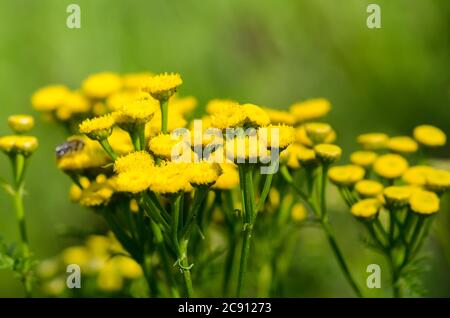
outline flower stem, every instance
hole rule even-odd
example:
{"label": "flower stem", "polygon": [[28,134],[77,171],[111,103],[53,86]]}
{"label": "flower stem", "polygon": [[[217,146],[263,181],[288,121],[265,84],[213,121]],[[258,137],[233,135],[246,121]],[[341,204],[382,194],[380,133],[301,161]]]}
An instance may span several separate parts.
{"label": "flower stem", "polygon": [[107,139],[103,139],[99,141],[99,142],[108,155],[114,160],[118,159],[117,158],[117,155],[112,148]]}
{"label": "flower stem", "polygon": [[161,117],[161,121],[162,119],[161,126],[161,130],[163,134],[166,134],[168,131],[168,100],[162,100],[160,101]]}

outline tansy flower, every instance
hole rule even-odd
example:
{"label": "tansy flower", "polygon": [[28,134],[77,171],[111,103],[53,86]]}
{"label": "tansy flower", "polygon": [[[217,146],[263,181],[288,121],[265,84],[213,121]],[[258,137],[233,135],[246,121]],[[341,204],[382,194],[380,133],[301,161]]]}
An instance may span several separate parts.
{"label": "tansy flower", "polygon": [[399,153],[402,154],[408,154],[416,152],[418,148],[418,144],[411,138],[407,136],[398,136],[396,137],[391,137],[387,142],[387,148],[393,152]]}
{"label": "tansy flower", "polygon": [[257,135],[251,136],[246,135],[244,136],[237,136],[233,138],[228,138],[225,143],[225,150],[227,158],[233,162],[244,163],[244,162],[255,163],[262,158],[267,158],[270,154],[265,143],[258,139]]}
{"label": "tansy flower", "polygon": [[90,98],[95,99],[104,99],[117,91],[121,89],[122,85],[123,85],[122,80],[119,75],[109,72],[104,72],[91,75],[84,80],[82,84],[82,90],[84,94]]}
{"label": "tansy flower", "polygon": [[274,124],[283,124],[287,125],[292,126],[295,124],[295,117],[290,113],[286,111],[276,109],[268,108],[264,108],[264,110],[269,117],[271,123]]}
{"label": "tansy flower", "polygon": [[425,183],[426,188],[430,190],[438,193],[442,193],[446,191],[450,188],[450,172],[445,170],[435,169],[433,169],[433,170],[427,173],[426,180],[426,185]]}
{"label": "tansy flower", "polygon": [[401,177],[403,173],[407,170],[408,166],[408,162],[404,158],[399,155],[395,154],[384,154],[386,155],[379,156],[375,162],[373,166],[375,173],[384,178],[389,179],[393,179]]}
{"label": "tansy flower", "polygon": [[357,138],[357,142],[364,148],[368,150],[375,150],[385,148],[387,142],[389,138],[387,134],[381,133],[366,133],[368,134],[363,134],[358,136]]}
{"label": "tansy flower", "polygon": [[18,153],[22,154],[26,157],[30,156],[38,147],[38,142],[37,138],[33,136],[12,135],[10,136],[6,136],[0,137],[0,150],[7,154],[14,153],[12,154]]}
{"label": "tansy flower", "polygon": [[40,89],[34,93],[31,99],[31,103],[33,107],[38,111],[52,111],[61,106],[66,96],[69,92],[69,90],[66,86],[60,85],[51,85],[53,86],[48,86]]}
{"label": "tansy flower", "polygon": [[329,112],[331,108],[331,104],[328,100],[321,98],[316,99],[312,99],[297,103],[290,106],[290,110],[291,114],[295,117],[297,122],[302,122],[319,119],[324,116]]}
{"label": "tansy flower", "polygon": [[252,127],[262,127],[266,126],[270,124],[270,119],[266,112],[260,107],[256,105],[252,104],[244,104],[240,107],[242,108],[246,115],[246,124]]}
{"label": "tansy flower", "polygon": [[217,179],[214,185],[213,184],[213,188],[223,190],[230,190],[238,186],[239,184],[239,174],[235,165],[231,163],[224,163],[220,164],[220,168],[221,166],[222,173]]}
{"label": "tansy flower", "polygon": [[171,163],[169,162],[163,165],[162,165],[155,168],[150,186],[150,190],[156,193],[165,194],[173,194],[181,192],[189,192],[193,189],[190,184],[188,175],[185,172],[186,164],[182,163]]}
{"label": "tansy flower", "polygon": [[148,93],[141,91],[130,90],[127,90],[123,91],[119,91],[109,96],[106,101],[106,105],[108,106],[109,110],[114,111],[121,109],[124,106],[133,102],[137,100],[148,99],[152,98],[151,97]]}
{"label": "tansy flower", "polygon": [[181,98],[176,95],[170,99],[169,104],[169,110],[170,108],[181,114],[188,114],[194,111],[194,110],[197,106],[198,103],[196,98],[192,96],[189,96]]}
{"label": "tansy flower", "polygon": [[114,263],[114,265],[118,270],[121,276],[127,279],[136,279],[143,276],[143,274],[142,269],[136,261],[129,257],[125,256],[117,256],[113,258],[110,261]]}
{"label": "tansy flower", "polygon": [[103,182],[94,181],[96,182],[91,183],[89,187],[83,190],[79,200],[79,203],[84,206],[92,207],[95,206],[99,206],[105,204],[109,201],[113,194],[114,190],[111,184],[107,180]]}
{"label": "tansy flower", "polygon": [[440,129],[434,126],[428,125],[422,125],[416,127],[413,132],[413,135],[417,142],[427,147],[436,147],[445,145],[446,141],[446,136],[444,132]]}
{"label": "tansy flower", "polygon": [[307,218],[307,213],[305,208],[303,204],[299,203],[297,203],[292,207],[291,216],[294,221],[294,222],[298,222],[302,221]]}
{"label": "tansy flower", "polygon": [[354,151],[350,156],[350,160],[353,164],[361,166],[365,168],[369,167],[373,164],[376,159],[378,155],[375,152],[371,151]]}
{"label": "tansy flower", "polygon": [[[300,164],[298,158],[298,154],[301,150],[302,146],[298,144],[291,144],[284,150],[280,153],[280,157],[286,164],[289,168],[296,169],[300,168]],[[313,153],[315,157],[315,153],[313,152]]]}
{"label": "tansy flower", "polygon": [[384,197],[388,205],[391,205],[397,207],[405,206],[408,202],[410,197],[413,192],[412,188],[408,186],[391,186],[384,189],[383,192]]}
{"label": "tansy flower", "polygon": [[85,268],[87,265],[90,259],[90,253],[88,249],[86,247],[82,246],[71,246],[73,247],[66,248],[63,252],[61,256],[62,256],[62,260],[65,265],[76,264],[80,266],[81,268]]}
{"label": "tansy flower", "polygon": [[[297,128],[295,134],[296,141],[301,144],[307,147],[313,147],[314,145],[313,141],[310,139],[306,131],[305,126],[306,125],[302,125],[298,127]],[[333,143],[336,139],[336,133],[333,129],[327,136],[324,140],[323,144],[324,143]]]}
{"label": "tansy flower", "polygon": [[213,99],[208,102],[206,106],[206,112],[211,115],[215,114],[220,113],[227,110],[228,108],[238,104],[236,101],[225,99]]}
{"label": "tansy flower", "polygon": [[376,197],[383,192],[383,185],[380,183],[376,181],[372,180],[359,180],[355,185],[355,189],[358,194],[363,198]]}
{"label": "tansy flower", "polygon": [[410,185],[424,186],[426,183],[426,179],[429,174],[435,169],[429,166],[419,165],[418,166],[414,166],[407,169],[403,175],[402,178],[404,182]]}
{"label": "tansy flower", "polygon": [[148,77],[142,84],[141,89],[146,92],[150,93],[154,98],[160,101],[166,101],[176,92],[178,88],[183,82],[180,75],[177,73],[165,73],[154,76]]}
{"label": "tansy flower", "polygon": [[294,138],[295,131],[293,127],[284,125],[270,125],[266,127],[262,127],[258,129],[258,135],[260,139],[266,144],[268,148],[278,148],[283,149],[287,148],[290,144],[294,142],[295,136]]}
{"label": "tansy flower", "polygon": [[114,113],[114,118],[117,125],[123,129],[131,132],[134,128],[134,124],[144,124],[150,120],[159,108],[158,102],[152,98],[146,99],[136,100],[131,102],[125,105]]}
{"label": "tansy flower", "polygon": [[364,219],[369,219],[377,215],[381,205],[380,201],[378,199],[370,198],[368,199],[364,199],[354,204],[351,208],[351,213],[356,217]]}
{"label": "tansy flower", "polygon": [[196,186],[209,186],[213,185],[222,173],[219,163],[210,163],[205,161],[201,161],[201,162],[189,164],[187,168],[186,173],[191,185]]}
{"label": "tansy flower", "polygon": [[184,141],[183,141],[181,136],[177,136],[170,134],[161,134],[152,138],[149,143],[149,149],[155,156],[163,158],[168,159],[172,158],[172,156],[180,156],[190,149]]}
{"label": "tansy flower", "polygon": [[242,111],[242,107],[238,104],[230,103],[219,112],[213,113],[211,120],[211,124],[212,126],[222,130],[229,128],[241,127],[244,125],[246,118],[246,112]]}
{"label": "tansy flower", "polygon": [[153,167],[152,169],[140,170],[132,170],[121,173],[119,173],[115,179],[113,184],[115,189],[120,192],[140,193],[148,189],[152,180],[155,176],[154,175],[155,171]]}
{"label": "tansy flower", "polygon": [[108,262],[101,268],[96,280],[98,288],[104,291],[109,292],[113,292],[121,290],[123,286],[123,278],[120,274],[118,270],[113,264],[112,262]]}
{"label": "tansy flower", "polygon": [[435,193],[427,191],[415,191],[411,196],[409,200],[410,206],[412,211],[419,214],[424,215],[430,215],[438,212],[440,207],[440,201],[438,197]]}
{"label": "tansy flower", "polygon": [[114,166],[114,171],[119,174],[130,171],[137,170],[141,171],[144,170],[150,170],[154,165],[154,161],[151,155],[144,151],[139,151],[137,152],[133,152],[124,156],[120,157],[115,161]]}
{"label": "tansy flower", "polygon": [[331,126],[329,124],[325,123],[321,123],[315,122],[317,123],[308,123],[304,125],[306,133],[308,137],[312,142],[314,144],[326,143],[327,137],[331,134],[333,130]]}
{"label": "tansy flower", "polygon": [[111,135],[108,139],[109,143],[114,151],[119,155],[124,155],[134,151],[134,148],[130,135],[126,132],[118,127],[114,127]]}
{"label": "tansy flower", "polygon": [[56,108],[56,117],[60,120],[65,121],[70,119],[74,115],[85,113],[89,112],[91,108],[90,104],[86,97],[79,92],[68,92],[65,97],[60,107]]}
{"label": "tansy flower", "polygon": [[79,129],[80,133],[87,135],[90,139],[97,140],[102,140],[108,138],[112,133],[112,129],[115,124],[115,118],[109,114],[103,116],[85,120],[79,125]]}
{"label": "tansy flower", "polygon": [[18,134],[21,134],[27,132],[33,128],[34,124],[34,119],[32,116],[28,115],[12,115],[8,117],[8,124],[13,131]]}
{"label": "tansy flower", "polygon": [[336,145],[330,144],[319,144],[314,147],[314,152],[315,150],[316,155],[322,162],[327,163],[331,163],[337,160],[338,160],[341,155],[342,151],[340,147]]}
{"label": "tansy flower", "polygon": [[365,170],[359,166],[353,165],[345,165],[339,166],[331,167],[328,172],[328,176],[331,181],[335,184],[339,186],[352,186],[358,181],[362,180],[365,174]]}
{"label": "tansy flower", "polygon": [[[57,158],[57,164],[58,168],[64,171],[74,171],[87,169],[100,167],[106,164],[110,161],[109,157],[97,142],[89,139],[85,137],[74,137],[82,140],[84,146],[82,150],[70,152],[61,157]],[[69,137],[69,142],[71,139]]]}
{"label": "tansy flower", "polygon": [[154,75],[150,72],[142,72],[138,73],[132,73],[124,74],[122,77],[123,85],[125,89],[131,90],[138,91],[149,77],[153,76]]}
{"label": "tansy flower", "polygon": [[316,156],[316,152],[313,150],[309,148],[302,146],[298,149],[297,157],[302,166],[306,166],[304,167],[312,166],[318,163]]}

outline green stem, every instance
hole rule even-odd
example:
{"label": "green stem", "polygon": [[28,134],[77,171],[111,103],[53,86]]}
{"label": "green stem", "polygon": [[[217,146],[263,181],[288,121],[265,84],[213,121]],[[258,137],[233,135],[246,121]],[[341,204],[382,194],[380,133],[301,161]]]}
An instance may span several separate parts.
{"label": "green stem", "polygon": [[161,125],[161,129],[163,134],[166,134],[168,131],[168,100],[162,100],[160,101],[161,117],[162,122]]}
{"label": "green stem", "polygon": [[103,139],[99,141],[99,142],[107,154],[114,160],[118,159],[117,158],[117,155],[112,148],[107,139]]}
{"label": "green stem", "polygon": [[243,203],[244,211],[243,239],[241,255],[239,272],[237,290],[237,297],[240,297],[245,278],[247,266],[252,235],[255,218],[254,193],[252,171],[252,167],[244,164],[238,165],[240,176],[240,180],[242,196],[244,201]]}
{"label": "green stem", "polygon": [[262,192],[256,208],[256,213],[258,213],[263,207],[268,195],[269,194],[274,174],[272,174],[274,173],[266,175],[266,176]]}

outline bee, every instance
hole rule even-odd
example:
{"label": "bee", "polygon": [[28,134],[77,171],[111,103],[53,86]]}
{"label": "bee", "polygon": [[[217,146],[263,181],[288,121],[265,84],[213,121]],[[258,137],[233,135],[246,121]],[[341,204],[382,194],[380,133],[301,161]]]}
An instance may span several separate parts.
{"label": "bee", "polygon": [[67,141],[64,143],[57,146],[55,150],[57,160],[58,159],[60,159],[65,156],[69,154],[83,150],[83,149],[85,145],[84,141],[80,139],[74,139]]}

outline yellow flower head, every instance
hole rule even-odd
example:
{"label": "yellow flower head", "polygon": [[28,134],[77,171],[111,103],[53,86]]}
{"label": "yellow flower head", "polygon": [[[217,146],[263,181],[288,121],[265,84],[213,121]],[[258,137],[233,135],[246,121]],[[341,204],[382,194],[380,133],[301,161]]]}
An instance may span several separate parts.
{"label": "yellow flower head", "polygon": [[258,135],[261,139],[267,146],[269,148],[277,148],[284,149],[294,142],[295,136],[295,131],[293,127],[284,125],[270,125],[266,127],[262,127],[258,129]]}
{"label": "yellow flower head", "polygon": [[125,105],[114,113],[115,122],[119,125],[118,126],[126,130],[130,130],[134,128],[129,125],[139,124],[143,124],[147,122],[152,118],[155,113],[159,108],[158,102],[152,98],[142,99],[133,101]]}
{"label": "yellow flower head", "polygon": [[124,155],[129,153],[135,150],[130,136],[127,132],[123,130],[118,127],[114,127],[111,135],[108,139],[109,142],[112,148],[119,155]]}
{"label": "yellow flower head", "polygon": [[83,190],[80,197],[78,201],[81,205],[91,207],[103,205],[108,203],[114,192],[113,186],[111,184],[108,180],[101,180],[101,178],[97,178],[96,182],[91,182],[88,188]]}
{"label": "yellow flower head", "polygon": [[407,136],[398,136],[396,137],[391,137],[387,142],[387,148],[393,152],[403,154],[408,154],[416,152],[418,149],[418,145],[415,140]]}
{"label": "yellow flower head", "polygon": [[342,151],[342,150],[339,146],[331,144],[319,144],[314,147],[314,150],[316,154],[316,155],[322,162],[327,163],[331,163],[339,159],[341,155]]}
{"label": "yellow flower head", "polygon": [[84,134],[93,140],[102,140],[108,138],[112,133],[112,129],[115,124],[115,118],[109,114],[103,116],[85,120],[79,125],[79,129],[80,133]]}
{"label": "yellow flower head", "polygon": [[398,207],[404,206],[409,203],[409,199],[411,195],[414,191],[410,186],[391,186],[386,188],[385,188],[383,192],[384,197],[388,205],[390,205]]}
{"label": "yellow flower head", "polygon": [[291,216],[294,221],[295,222],[299,222],[305,220],[307,216],[307,213],[305,208],[303,204],[299,203],[297,203],[292,207]]}
{"label": "yellow flower head", "polygon": [[252,163],[257,163],[259,158],[264,158],[269,157],[270,153],[265,143],[258,139],[256,135],[255,136],[251,135],[251,136],[246,135],[244,136],[237,136],[233,138],[228,138],[225,143],[225,152],[228,159],[234,162],[241,163],[247,162]]}
{"label": "yellow flower head", "polygon": [[366,133],[368,134],[363,134],[358,136],[357,138],[357,142],[365,149],[369,150],[373,150],[382,149],[386,147],[386,143],[388,142],[389,138],[389,136],[383,133]]}
{"label": "yellow flower head", "polygon": [[27,132],[33,128],[34,124],[34,119],[32,116],[28,115],[12,115],[8,117],[8,124],[13,131],[18,134],[21,134]]}
{"label": "yellow flower head", "polygon": [[189,164],[187,168],[186,173],[191,185],[196,186],[210,186],[214,184],[222,173],[221,166],[217,163],[212,163],[204,161],[193,163]]}
{"label": "yellow flower head", "polygon": [[188,150],[184,145],[183,141],[180,137],[170,134],[161,134],[152,138],[149,143],[149,149],[155,156],[167,159],[170,159],[174,155],[181,155]]}
{"label": "yellow flower head", "polygon": [[91,106],[87,98],[79,92],[68,92],[65,97],[60,107],[56,108],[56,116],[59,120],[66,121],[70,119],[74,115],[85,113],[89,112],[91,110]]}
{"label": "yellow flower head", "polygon": [[189,181],[189,177],[185,171],[187,164],[183,163],[177,163],[167,162],[167,163],[157,167],[156,166],[150,186],[150,190],[156,193],[165,194],[173,194],[181,192],[190,192],[192,188]]}
{"label": "yellow flower head", "polygon": [[417,165],[419,166],[414,166],[407,169],[403,175],[402,178],[404,182],[410,185],[423,186],[427,183],[426,182],[427,176],[434,170],[431,166]]}
{"label": "yellow flower head", "polygon": [[154,168],[150,169],[142,170],[144,169],[135,170],[131,170],[124,172],[118,174],[114,181],[114,187],[117,191],[122,192],[139,193],[144,191],[148,189],[154,176]]}
{"label": "yellow flower head", "polygon": [[315,151],[309,148],[302,146],[298,149],[297,157],[302,166],[306,166],[304,167],[312,166],[316,165],[318,162]]}
{"label": "yellow flower head", "polygon": [[428,147],[437,147],[442,146],[446,144],[446,136],[444,132],[440,129],[434,126],[430,125],[422,125],[416,127],[413,132],[413,135],[416,141],[422,145]]}
{"label": "yellow flower head", "polygon": [[266,126],[270,124],[270,119],[268,115],[264,110],[264,109],[259,106],[252,104],[243,104],[241,107],[246,116],[246,124],[252,127],[262,127]]}
{"label": "yellow flower head", "polygon": [[351,213],[356,217],[364,219],[368,219],[372,218],[376,216],[381,206],[381,202],[377,199],[371,198],[367,198],[369,199],[364,199],[354,204],[351,208]]}
{"label": "yellow flower head", "polygon": [[359,180],[355,185],[355,189],[356,191],[361,197],[366,198],[371,198],[376,197],[382,193],[383,189],[383,185],[379,182],[372,180]]}
{"label": "yellow flower head", "polygon": [[365,170],[359,166],[353,165],[345,165],[339,166],[331,167],[328,172],[329,179],[335,184],[339,186],[353,186],[357,182],[363,179],[365,174]]}
{"label": "yellow flower head", "polygon": [[104,99],[121,89],[123,84],[122,80],[120,76],[114,73],[108,72],[104,72],[91,75],[84,80],[82,84],[82,90],[85,95],[92,99]]}
{"label": "yellow flower head", "polygon": [[280,157],[286,164],[289,168],[296,169],[300,168],[300,163],[298,159],[298,154],[302,146],[297,144],[291,144],[284,150],[280,153]]}
{"label": "yellow flower head", "polygon": [[40,89],[33,94],[31,101],[33,108],[39,111],[52,111],[62,105],[65,98],[69,91],[67,87],[62,85],[52,85]]}
{"label": "yellow flower head", "polygon": [[176,95],[171,99],[170,98],[169,107],[177,112],[182,115],[192,113],[196,107],[198,103],[196,98],[191,96],[181,98]]}
{"label": "yellow flower head", "polygon": [[211,120],[211,125],[219,129],[224,129],[238,127],[242,127],[246,120],[246,113],[242,111],[242,107],[236,103],[231,103],[227,104],[224,104],[223,108],[221,111],[213,113]]}
{"label": "yellow flower head", "polygon": [[143,85],[149,77],[153,76],[154,75],[150,72],[143,72],[139,73],[132,73],[124,74],[122,77],[123,84],[124,88],[125,88],[132,91],[138,91]]}
{"label": "yellow flower head", "polygon": [[38,147],[38,141],[36,137],[32,136],[14,135],[6,136],[0,137],[0,150],[7,154],[11,154],[18,153],[22,154],[26,157],[30,156]]}
{"label": "yellow flower head", "polygon": [[130,90],[126,90],[124,91],[119,91],[109,96],[106,102],[107,105],[109,110],[114,111],[119,110],[125,106],[126,105],[138,100],[147,99],[151,98],[151,97],[148,93],[141,91]]}
{"label": "yellow flower head", "polygon": [[354,151],[350,156],[350,160],[353,164],[361,166],[365,168],[370,167],[375,161],[378,155],[375,152],[371,151]]}
{"label": "yellow flower head", "polygon": [[326,123],[312,122],[313,123],[308,123],[304,125],[306,133],[308,137],[312,142],[314,144],[326,143],[327,137],[331,134],[333,130],[331,126],[330,125]]}
{"label": "yellow flower head", "polygon": [[82,246],[74,246],[67,248],[63,251],[62,256],[62,260],[65,265],[76,264],[83,268],[87,265],[90,259],[90,255],[89,251],[86,247]]}
{"label": "yellow flower head", "polygon": [[206,112],[211,115],[220,113],[225,111],[229,108],[234,106],[238,104],[236,101],[224,99],[213,99],[208,102],[206,106]]}
{"label": "yellow flower head", "polygon": [[389,179],[395,179],[401,177],[408,168],[408,163],[402,156],[395,154],[386,154],[378,157],[373,166],[375,173],[384,178]]}
{"label": "yellow flower head", "polygon": [[122,173],[135,170],[141,171],[144,170],[150,170],[154,165],[154,161],[151,155],[144,151],[140,151],[136,152],[133,152],[119,158],[115,161],[114,166],[114,171],[119,174]]}
{"label": "yellow flower head", "polygon": [[438,212],[440,208],[440,202],[439,198],[435,193],[427,191],[415,191],[411,196],[409,200],[410,207],[413,212],[423,215],[430,215]]}
{"label": "yellow flower head", "polygon": [[160,101],[164,101],[169,99],[177,90],[178,88],[183,82],[180,75],[177,73],[165,73],[147,78],[147,80],[142,83],[141,89],[146,92],[150,93],[154,98]]}
{"label": "yellow flower head", "polygon": [[446,191],[450,188],[450,172],[445,170],[435,169],[434,169],[428,173],[426,177],[426,183],[425,185],[427,189],[438,193],[442,193]]}
{"label": "yellow flower head", "polygon": [[290,113],[286,111],[276,109],[268,108],[264,108],[264,110],[269,117],[271,123],[274,124],[283,124],[287,125],[292,126],[295,124],[295,117]]}
{"label": "yellow flower head", "polygon": [[[315,143],[311,140],[306,131],[305,125],[300,125],[302,126],[297,127],[295,134],[296,141],[301,144],[307,147],[313,147]],[[330,133],[325,138],[323,143],[333,143],[336,139],[336,132],[332,129]]]}
{"label": "yellow flower head", "polygon": [[230,190],[238,186],[239,184],[239,174],[235,165],[231,163],[221,163],[220,166],[222,173],[217,179],[214,185],[213,184],[213,188],[223,190]]}
{"label": "yellow flower head", "polygon": [[297,103],[290,106],[290,110],[291,114],[295,117],[297,122],[303,122],[307,121],[316,120],[320,118],[325,116],[329,112],[331,108],[331,104],[328,100],[321,98],[316,99],[312,99]]}
{"label": "yellow flower head", "polygon": [[127,279],[136,279],[143,276],[143,272],[142,269],[137,262],[133,259],[129,257],[125,256],[117,256],[113,258],[110,261],[114,262],[114,264],[117,268],[121,276]]}
{"label": "yellow flower head", "polygon": [[113,262],[107,262],[101,269],[96,279],[96,282],[99,289],[108,292],[113,292],[121,290],[123,286],[123,278],[120,274],[119,270],[113,265]]}

